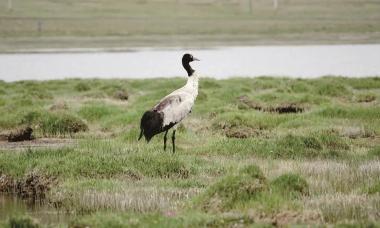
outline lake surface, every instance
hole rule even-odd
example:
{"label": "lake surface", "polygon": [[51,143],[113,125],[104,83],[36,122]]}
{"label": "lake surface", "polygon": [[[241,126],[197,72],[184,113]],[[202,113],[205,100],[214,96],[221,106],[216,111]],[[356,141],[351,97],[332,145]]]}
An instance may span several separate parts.
{"label": "lake surface", "polygon": [[2,193],[0,193],[0,221],[5,221],[13,217],[24,216],[26,215],[35,219],[44,224],[51,224],[49,225],[64,223],[64,224],[68,222],[70,218],[70,215],[62,211],[57,210],[45,202],[41,201],[34,201],[30,199],[24,200],[14,195]]}
{"label": "lake surface", "polygon": [[331,75],[354,77],[380,76],[380,43],[371,45],[321,45],[299,46],[265,46],[243,47],[225,47],[210,49],[197,49],[193,50],[175,49],[142,49],[126,52],[71,52],[62,53],[56,52],[46,53],[0,54],[0,80],[11,81],[31,79],[40,80],[70,78],[146,78],[182,76],[186,75],[181,65],[181,56],[188,51],[202,61],[193,63],[193,67],[202,75],[219,79],[240,76],[248,77],[263,76],[282,76],[307,78]]}

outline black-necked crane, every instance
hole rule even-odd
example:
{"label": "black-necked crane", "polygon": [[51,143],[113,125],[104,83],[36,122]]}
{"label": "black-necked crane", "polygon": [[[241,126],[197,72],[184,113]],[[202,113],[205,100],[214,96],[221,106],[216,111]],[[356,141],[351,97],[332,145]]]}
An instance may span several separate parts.
{"label": "black-necked crane", "polygon": [[190,65],[190,62],[199,60],[190,54],[184,54],[182,58],[182,64],[188,75],[187,83],[182,87],[174,91],[160,100],[161,101],[151,109],[145,112],[141,118],[140,129],[141,130],[139,140],[144,136],[148,143],[154,135],[164,132],[164,150],[166,150],[167,135],[169,130],[173,127],[172,138],[173,153],[175,153],[175,135],[177,126],[191,111],[198,94],[198,83],[199,77]]}

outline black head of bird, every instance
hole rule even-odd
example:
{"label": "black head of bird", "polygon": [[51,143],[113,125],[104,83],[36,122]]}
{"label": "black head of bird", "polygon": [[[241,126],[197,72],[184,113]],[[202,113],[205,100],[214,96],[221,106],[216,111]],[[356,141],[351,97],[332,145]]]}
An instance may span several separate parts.
{"label": "black head of bird", "polygon": [[189,63],[193,61],[201,61],[193,56],[193,55],[187,53],[183,55],[182,60],[182,64],[183,66],[187,72],[189,77],[194,73],[194,71],[191,67]]}
{"label": "black head of bird", "polygon": [[186,62],[188,63],[194,61],[200,61],[200,60],[196,58],[192,55],[188,53],[187,53],[183,55],[182,60],[183,63]]}

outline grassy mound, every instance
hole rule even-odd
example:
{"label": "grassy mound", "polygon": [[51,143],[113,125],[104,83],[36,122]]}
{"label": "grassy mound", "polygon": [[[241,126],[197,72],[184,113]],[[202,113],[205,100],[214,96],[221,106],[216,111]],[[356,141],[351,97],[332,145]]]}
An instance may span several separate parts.
{"label": "grassy mound", "polygon": [[73,115],[65,113],[61,113],[38,111],[33,111],[28,113],[21,119],[21,124],[32,126],[36,126],[37,129],[45,136],[70,135],[79,132],[88,130],[88,126],[84,121],[77,117]]}
{"label": "grassy mound", "polygon": [[255,165],[250,165],[248,166],[247,166],[242,169],[241,168],[241,173],[249,175],[252,178],[258,179],[262,182],[264,183],[266,180],[266,179],[263,173],[259,167]]}
{"label": "grassy mound", "polygon": [[74,86],[76,87],[74,87],[76,91],[81,92],[90,90],[91,88],[89,85],[83,82],[79,82]]}
{"label": "grassy mound", "polygon": [[275,157],[293,158],[300,157],[336,157],[343,156],[344,152],[349,149],[349,148],[345,140],[339,136],[336,132],[330,131],[324,131],[316,133],[306,136],[301,136],[289,134],[284,137],[280,138],[275,145],[276,149],[272,150]]}
{"label": "grassy mound", "polygon": [[299,175],[297,174],[292,174],[288,173],[290,174],[284,174],[278,177],[271,182],[271,186],[273,190],[279,192],[285,196],[296,197],[309,194],[309,186],[306,180]]}
{"label": "grassy mound", "polygon": [[315,84],[316,85],[315,90],[317,94],[325,96],[333,96],[331,97],[340,96],[344,96],[350,93],[350,92],[344,85],[340,84],[334,84],[327,80],[326,81],[321,83]]}
{"label": "grassy mound", "polygon": [[262,174],[261,170],[255,165],[252,165],[247,167],[242,170],[237,174],[225,176],[221,180],[210,186],[206,192],[197,200],[196,204],[206,211],[223,211],[231,209],[235,207],[239,204],[241,204],[259,196],[259,194],[267,189],[266,178]]}
{"label": "grassy mound", "polygon": [[88,130],[88,128],[86,124],[80,119],[74,116],[66,114],[51,114],[53,115],[48,115],[46,119],[42,121],[41,122],[41,129],[44,135],[63,135],[75,133]]}
{"label": "grassy mound", "polygon": [[195,200],[195,205],[207,212],[217,212],[234,210],[244,208],[254,208],[259,211],[261,210],[266,213],[275,213],[281,209],[285,204],[287,206],[292,205],[289,201],[300,196],[304,196],[309,194],[309,186],[305,179],[296,174],[285,174],[280,176],[269,183],[267,181],[260,168],[255,165],[251,165],[242,169],[236,174],[227,175],[217,182],[209,187],[206,191]]}

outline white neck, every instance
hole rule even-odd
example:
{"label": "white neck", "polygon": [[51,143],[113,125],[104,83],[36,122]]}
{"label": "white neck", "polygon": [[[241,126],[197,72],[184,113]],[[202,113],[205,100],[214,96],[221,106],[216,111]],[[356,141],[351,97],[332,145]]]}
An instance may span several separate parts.
{"label": "white neck", "polygon": [[196,97],[198,94],[198,85],[199,77],[196,73],[195,71],[192,75],[193,76],[188,77],[187,83],[186,83],[185,87]]}

